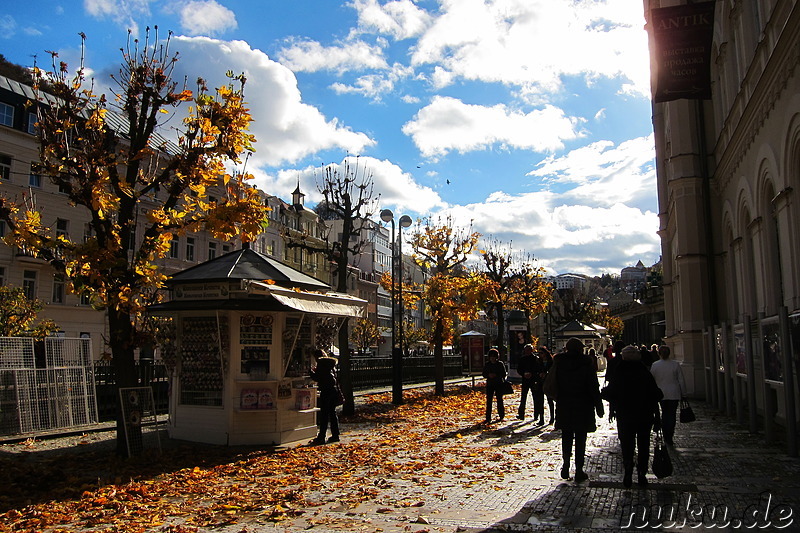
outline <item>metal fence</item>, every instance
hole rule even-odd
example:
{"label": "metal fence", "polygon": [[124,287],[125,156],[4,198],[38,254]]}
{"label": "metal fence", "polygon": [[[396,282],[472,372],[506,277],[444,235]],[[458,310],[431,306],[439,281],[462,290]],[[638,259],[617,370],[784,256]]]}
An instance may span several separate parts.
{"label": "metal fence", "polygon": [[96,423],[98,419],[90,341],[86,339],[48,338],[43,341],[36,341],[32,338],[0,337],[0,435],[10,435],[84,426]]}
{"label": "metal fence", "polygon": [[[352,357],[351,362],[352,381],[354,390],[363,390],[390,386],[392,382],[392,357]],[[434,380],[435,372],[434,355],[406,357],[403,360],[403,383],[420,383]],[[462,376],[462,357],[458,355],[444,356],[444,368],[445,380]]]}
{"label": "metal fence", "polygon": [[[36,343],[30,338],[0,338],[0,435],[13,435],[84,426],[115,419],[118,407],[118,394],[110,361],[92,361],[89,339],[48,338],[45,342]],[[392,357],[352,357],[351,365],[353,387],[356,391],[392,386]],[[150,361],[136,361],[139,385],[152,387],[155,413],[161,414],[168,413],[169,391],[169,378],[164,365]],[[435,365],[433,355],[405,357],[403,363],[403,382],[408,384],[433,381]],[[462,373],[462,360],[460,355],[444,356],[445,379],[460,377]]]}
{"label": "metal fence", "polygon": [[[353,388],[357,391],[392,386],[392,357],[374,357],[352,357],[351,365]],[[163,364],[137,362],[137,373],[140,377],[139,382],[140,386],[150,386],[153,390],[155,409],[158,414],[168,413],[169,389],[169,377]],[[117,407],[117,394],[113,377],[113,370],[109,361],[95,361],[95,374],[99,414],[100,420],[106,421],[114,419]],[[407,384],[434,381],[434,355],[404,357],[403,366],[403,382]],[[444,356],[445,380],[462,376],[462,360],[460,355]]]}
{"label": "metal fence", "polygon": [[[168,412],[169,392],[169,379],[166,368],[163,364],[149,360],[140,360],[135,362],[136,373],[139,385],[145,387],[150,386],[153,391],[154,406],[156,414],[164,414]],[[99,418],[102,421],[110,421],[116,418],[119,396],[114,377],[114,372],[111,361],[102,360],[94,362],[94,368]]]}

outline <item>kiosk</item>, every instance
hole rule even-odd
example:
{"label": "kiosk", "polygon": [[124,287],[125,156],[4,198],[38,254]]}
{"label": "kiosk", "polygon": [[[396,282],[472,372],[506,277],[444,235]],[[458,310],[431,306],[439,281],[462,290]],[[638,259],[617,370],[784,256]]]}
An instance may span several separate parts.
{"label": "kiosk", "polygon": [[311,438],[316,435],[316,389],[307,377],[311,364],[311,351],[317,347],[328,347],[345,317],[364,317],[367,301],[344,294],[331,292],[328,285],[246,247],[175,274],[168,282],[170,301],[150,307],[151,313],[162,318],[166,341],[160,346],[162,358],[170,373],[171,387],[168,429],[171,438],[214,444],[239,445],[280,444]]}

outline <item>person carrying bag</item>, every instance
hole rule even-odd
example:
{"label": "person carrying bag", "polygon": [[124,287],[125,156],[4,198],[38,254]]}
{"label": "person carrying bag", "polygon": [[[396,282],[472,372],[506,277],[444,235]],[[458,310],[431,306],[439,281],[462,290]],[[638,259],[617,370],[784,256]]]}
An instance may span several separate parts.
{"label": "person carrying bag", "polygon": [[482,375],[486,380],[486,423],[491,423],[492,402],[493,398],[496,398],[498,415],[501,422],[504,418],[505,412],[503,397],[507,373],[505,365],[499,358],[499,352],[496,348],[491,348],[487,355],[488,360],[485,364]]}

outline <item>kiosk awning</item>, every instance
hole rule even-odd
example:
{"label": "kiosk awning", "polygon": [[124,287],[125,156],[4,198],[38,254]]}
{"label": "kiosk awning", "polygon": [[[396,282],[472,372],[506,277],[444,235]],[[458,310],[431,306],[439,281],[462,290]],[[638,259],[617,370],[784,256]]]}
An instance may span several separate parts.
{"label": "kiosk awning", "polygon": [[284,288],[257,281],[245,281],[245,288],[249,294],[269,295],[282,304],[297,310],[304,312],[327,315],[353,317],[365,317],[367,301],[362,299],[345,294],[332,292],[320,293],[289,289]]}

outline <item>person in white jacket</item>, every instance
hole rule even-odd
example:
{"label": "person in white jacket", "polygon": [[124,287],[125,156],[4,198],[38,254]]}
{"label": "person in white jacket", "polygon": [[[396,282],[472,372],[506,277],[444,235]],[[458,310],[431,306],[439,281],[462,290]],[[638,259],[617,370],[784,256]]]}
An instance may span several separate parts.
{"label": "person in white jacket", "polygon": [[665,442],[672,447],[675,430],[677,410],[681,399],[686,395],[686,386],[680,363],[670,359],[670,347],[663,345],[657,349],[660,359],[652,364],[650,371],[663,394],[663,398],[660,402],[662,417],[662,428]]}

